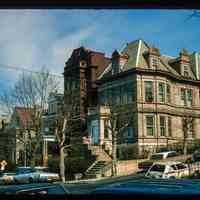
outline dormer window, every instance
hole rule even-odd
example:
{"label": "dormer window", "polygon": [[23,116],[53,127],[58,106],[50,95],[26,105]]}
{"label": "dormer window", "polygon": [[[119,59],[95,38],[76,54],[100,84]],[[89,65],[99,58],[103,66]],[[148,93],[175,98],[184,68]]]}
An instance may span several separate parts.
{"label": "dormer window", "polygon": [[183,76],[188,77],[190,76],[189,69],[189,67],[187,66],[183,66]]}
{"label": "dormer window", "polygon": [[157,68],[159,64],[159,62],[158,58],[153,57],[151,60],[152,61],[151,65],[153,68]]}

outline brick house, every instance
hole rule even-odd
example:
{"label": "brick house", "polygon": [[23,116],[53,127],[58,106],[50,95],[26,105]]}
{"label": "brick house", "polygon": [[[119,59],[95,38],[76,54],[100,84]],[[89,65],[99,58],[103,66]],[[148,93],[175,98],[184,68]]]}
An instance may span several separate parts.
{"label": "brick house", "polygon": [[143,155],[146,150],[150,152],[162,147],[181,142],[186,139],[188,143],[200,139],[200,55],[196,52],[189,54],[184,48],[180,53],[178,57],[174,57],[162,55],[158,49],[149,45],[144,41],[140,39],[135,41],[128,43],[124,49],[119,53],[116,49],[112,55],[112,61],[98,78],[98,106],[89,108],[88,113],[88,128],[89,136],[92,138],[91,143],[94,145],[101,145],[108,150],[111,148],[111,136],[109,132],[105,127],[109,113],[109,107],[107,105],[108,99],[112,96],[114,105],[125,106],[129,109],[128,115],[132,118],[132,122],[123,135],[123,139],[118,145],[118,156],[124,158],[124,152],[128,151],[130,156]]}
{"label": "brick house", "polygon": [[74,138],[81,138],[85,135],[87,135],[86,131],[87,129],[87,117],[88,107],[97,105],[97,87],[95,82],[100,75],[111,61],[104,54],[100,52],[96,52],[86,48],[82,47],[74,50],[72,54],[68,60],[65,64],[64,73],[64,99],[65,109],[68,109],[70,104],[76,102],[76,108],[73,112],[75,120],[74,121]]}

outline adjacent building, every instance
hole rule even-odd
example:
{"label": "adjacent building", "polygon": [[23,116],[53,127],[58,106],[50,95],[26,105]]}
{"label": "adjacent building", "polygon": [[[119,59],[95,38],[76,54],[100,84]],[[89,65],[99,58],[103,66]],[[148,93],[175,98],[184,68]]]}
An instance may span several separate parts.
{"label": "adjacent building", "polygon": [[48,159],[52,157],[56,153],[58,153],[56,148],[57,144],[56,137],[54,132],[55,128],[55,125],[56,121],[62,121],[63,119],[63,113],[62,111],[64,103],[64,94],[63,94],[56,92],[51,92],[48,98],[48,109],[45,111],[44,112],[42,118],[42,126],[43,146],[43,164],[46,165],[48,164]]}
{"label": "adjacent building", "polygon": [[64,99],[65,109],[70,109],[70,106],[73,105],[73,109],[72,113],[73,113],[72,119],[74,124],[73,135],[74,138],[81,138],[86,135],[88,135],[87,128],[87,116],[88,108],[92,106],[96,106],[98,104],[97,99],[97,86],[95,82],[111,61],[104,54],[100,52],[96,52],[86,48],[82,47],[74,50],[65,65],[64,72]]}
{"label": "adjacent building", "polygon": [[35,131],[33,131],[32,126],[32,121],[33,109],[29,108],[21,107],[15,107],[15,108],[11,117],[10,122],[6,128],[5,132],[6,132],[8,139],[8,144],[9,154],[7,159],[12,163],[14,164],[27,165],[28,157],[27,149],[28,147],[28,141],[30,138],[33,139],[35,135]]}
{"label": "adjacent building", "polygon": [[177,57],[162,55],[158,49],[149,45],[144,41],[140,39],[135,41],[128,43],[124,49],[120,52],[115,50],[112,55],[111,61],[100,76],[97,77],[98,91],[98,105],[88,108],[88,129],[90,141],[94,145],[101,145],[106,149],[111,151],[112,146],[111,144],[112,138],[109,130],[105,128],[107,123],[111,107],[108,106],[109,99],[112,99],[112,104],[121,107],[126,107],[127,112],[125,114],[130,121],[129,126],[119,140],[118,149],[118,157],[142,155],[146,152],[150,152],[162,147],[186,141],[189,143],[197,141],[200,137],[200,56],[197,52],[190,54],[184,48]]}

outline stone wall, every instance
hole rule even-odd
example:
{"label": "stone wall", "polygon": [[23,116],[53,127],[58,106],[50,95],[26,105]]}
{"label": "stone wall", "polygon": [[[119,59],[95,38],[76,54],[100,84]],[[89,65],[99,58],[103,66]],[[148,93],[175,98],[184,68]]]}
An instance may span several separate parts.
{"label": "stone wall", "polygon": [[[124,176],[133,174],[138,172],[138,165],[139,163],[144,161],[148,159],[137,159],[139,160],[134,160],[118,161],[117,164],[117,176]],[[105,176],[111,176],[111,170],[112,169],[108,170],[105,174]]]}

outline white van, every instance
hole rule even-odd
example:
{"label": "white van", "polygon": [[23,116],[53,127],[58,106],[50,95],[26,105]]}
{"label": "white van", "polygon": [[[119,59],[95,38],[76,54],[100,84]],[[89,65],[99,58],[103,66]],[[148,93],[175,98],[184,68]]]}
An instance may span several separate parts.
{"label": "white van", "polygon": [[185,164],[181,162],[174,161],[171,161],[167,162],[155,162],[149,169],[145,175],[145,177],[152,178],[162,179],[177,178],[181,178],[187,176],[189,176],[189,169],[186,164]]}

